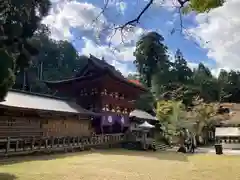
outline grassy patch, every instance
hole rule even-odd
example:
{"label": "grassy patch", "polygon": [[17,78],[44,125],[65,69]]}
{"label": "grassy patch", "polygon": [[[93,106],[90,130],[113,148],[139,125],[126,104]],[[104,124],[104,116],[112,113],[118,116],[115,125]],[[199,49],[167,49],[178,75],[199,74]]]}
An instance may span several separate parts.
{"label": "grassy patch", "polygon": [[155,180],[187,180],[202,180],[206,179],[219,180],[236,180],[240,179],[240,156],[219,156],[211,154],[185,155],[172,152],[139,152],[119,150],[110,150],[108,151],[98,151],[89,153],[85,152],[61,155],[51,155],[39,157],[24,157],[11,159],[7,161],[2,162],[0,166],[0,180],[80,180],[128,180],[146,180],[150,179]]}

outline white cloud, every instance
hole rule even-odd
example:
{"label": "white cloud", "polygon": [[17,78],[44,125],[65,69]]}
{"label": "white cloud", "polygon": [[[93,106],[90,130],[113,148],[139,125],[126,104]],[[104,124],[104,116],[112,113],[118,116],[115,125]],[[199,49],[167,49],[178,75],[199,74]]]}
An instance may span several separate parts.
{"label": "white cloud", "polygon": [[130,67],[127,66],[127,64],[121,63],[120,64],[119,60],[124,61],[131,61],[134,59],[133,54],[134,48],[132,47],[126,47],[124,48],[120,51],[115,51],[111,49],[107,46],[102,45],[100,46],[96,44],[91,40],[84,37],[83,39],[85,42],[85,47],[83,47],[80,53],[86,55],[91,54],[101,59],[102,57],[110,64],[114,66],[115,66],[115,68],[121,71],[123,75],[127,75],[130,73],[131,73]]}
{"label": "white cloud", "polygon": [[127,64],[120,63],[119,61],[112,61],[114,62],[110,64],[112,65],[118,70],[125,76],[128,76],[130,74],[135,74],[136,72],[132,70],[131,71]]}
{"label": "white cloud", "polygon": [[187,63],[189,68],[193,70],[194,69],[198,67],[198,63],[190,62]]}
{"label": "white cloud", "polygon": [[198,22],[198,26],[189,30],[193,33],[195,37],[201,45],[203,47],[208,49],[208,56],[216,60],[217,67],[216,68],[216,73],[219,72],[220,68],[229,69],[240,69],[240,53],[239,49],[240,45],[240,13],[239,9],[240,5],[240,0],[227,0],[223,6],[210,11],[208,14],[203,14],[197,15],[196,20]]}
{"label": "white cloud", "polygon": [[[178,8],[180,4],[179,4],[178,0],[154,0],[154,5],[158,7],[162,7],[168,10],[168,11],[172,11],[176,9],[177,6]],[[143,0],[147,2],[150,0]]]}
{"label": "white cloud", "polygon": [[[43,21],[43,23],[48,25],[51,31],[52,38],[59,40],[70,40],[72,37],[71,28],[79,28],[79,29],[91,31],[92,30],[96,31],[100,31],[107,23],[107,22],[106,18],[102,15],[99,16],[101,9],[92,5],[93,4],[79,2],[77,1],[57,0],[53,0],[53,7],[50,12],[50,13]],[[96,18],[97,17],[99,17],[97,21],[93,22]]]}
{"label": "white cloud", "polygon": [[[205,66],[209,68],[213,76],[218,77],[219,74],[222,68],[219,68],[213,67],[206,63],[202,62]],[[191,62],[189,62],[187,63],[189,68],[193,70],[197,68],[199,64],[200,63]],[[225,68],[225,70],[229,71],[230,69],[229,68]]]}
{"label": "white cloud", "polygon": [[[141,28],[137,27],[128,31],[124,31],[123,35],[119,30],[114,34],[113,28],[111,28],[112,24],[104,15],[100,13],[102,8],[96,7],[90,3],[82,2],[75,0],[70,1],[68,0],[51,0],[53,5],[49,15],[43,20],[43,23],[48,25],[51,31],[51,38],[58,40],[66,40],[70,41],[79,40],[84,42],[84,44],[79,51],[80,54],[86,54],[84,55],[92,54],[100,58],[104,57],[110,64],[114,65],[118,69],[125,75],[129,72],[130,68],[125,64],[119,62],[122,61],[129,62],[134,60],[136,58],[132,55],[135,49],[135,43],[142,34],[146,31]],[[121,13],[119,14],[124,14],[127,7],[127,3],[122,0],[115,0],[109,1],[109,8],[116,8],[115,11]],[[79,37],[76,37],[71,31],[73,27],[75,31],[74,34],[79,33]],[[93,20],[98,17],[97,21],[93,23]],[[107,45],[111,43],[112,48]],[[114,49],[116,47],[117,51]],[[111,42],[110,41],[110,36],[111,38]],[[121,41],[124,40],[124,43]]]}
{"label": "white cloud", "polygon": [[[51,35],[53,39],[60,40],[68,40],[70,41],[80,37],[74,37],[71,31],[72,28],[77,28],[76,32],[77,31],[82,32],[80,39],[85,36],[85,39],[92,39],[91,43],[96,42],[97,37],[92,35],[94,31],[99,31],[104,30],[100,34],[102,37],[100,44],[104,42],[107,44],[111,43],[112,46],[119,49],[118,55],[123,58],[123,60],[129,59],[133,59],[132,53],[135,49],[131,46],[138,40],[136,39],[146,31],[141,28],[135,28],[130,31],[123,31],[123,35],[118,29],[115,33],[114,28],[110,28],[112,23],[108,23],[106,17],[100,15],[101,9],[89,3],[79,2],[75,0],[71,1],[65,0],[52,0],[53,6],[51,10],[49,15],[43,20],[43,23],[48,25],[51,31]],[[109,1],[109,6],[117,6],[119,11],[124,11],[127,5],[124,1],[120,0],[116,0],[114,1]],[[97,51],[102,54],[109,54],[109,48],[109,47],[105,45],[95,46],[99,50],[93,49],[88,49],[92,51]],[[93,21],[97,17],[99,18],[94,24]],[[87,43],[84,48],[91,47]],[[88,31],[91,33],[89,34],[85,33]],[[108,51],[108,52],[104,52],[102,51]],[[121,42],[124,41],[124,44]],[[87,41],[88,43],[91,41]],[[125,47],[127,43],[127,47]],[[87,36],[90,35],[91,37]]]}
{"label": "white cloud", "polygon": [[148,31],[141,28],[137,27],[127,31],[125,30],[121,32],[121,30],[120,29],[116,31],[114,30],[111,32],[107,39],[107,42],[110,42],[114,47],[119,46],[127,44],[135,44],[138,39],[142,34],[147,32]]}
{"label": "white cloud", "polygon": [[91,40],[85,37],[83,39],[85,43],[85,46],[82,48],[81,53],[84,54],[92,54],[99,58],[104,57],[110,64],[114,61],[118,60],[119,61],[132,61],[134,58],[133,53],[135,49],[135,46],[123,47],[118,51],[112,48],[111,48],[107,45],[98,45]]}

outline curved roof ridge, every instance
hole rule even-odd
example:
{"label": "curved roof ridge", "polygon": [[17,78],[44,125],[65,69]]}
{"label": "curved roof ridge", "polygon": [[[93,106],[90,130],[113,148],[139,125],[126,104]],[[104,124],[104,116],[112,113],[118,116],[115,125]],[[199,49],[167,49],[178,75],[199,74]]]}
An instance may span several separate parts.
{"label": "curved roof ridge", "polygon": [[153,116],[145,111],[138,109],[136,109],[134,110],[131,112],[130,111],[129,117],[135,117],[141,119],[157,120],[158,120],[157,117]]}

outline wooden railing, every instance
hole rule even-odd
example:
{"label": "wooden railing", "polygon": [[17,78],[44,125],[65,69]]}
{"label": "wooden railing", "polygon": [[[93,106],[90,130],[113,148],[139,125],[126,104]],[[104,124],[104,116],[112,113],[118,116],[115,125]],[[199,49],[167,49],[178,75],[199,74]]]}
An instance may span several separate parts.
{"label": "wooden railing", "polygon": [[112,145],[118,144],[124,141],[125,137],[124,138],[124,134],[106,134],[102,135],[94,135],[90,137],[55,137],[37,138],[37,139],[33,137],[29,138],[10,138],[12,137],[4,138],[0,139],[0,155],[4,155],[8,156],[12,155],[29,154],[36,152],[47,152],[64,151],[83,150],[91,148],[94,148],[103,145],[110,147],[112,147]]}

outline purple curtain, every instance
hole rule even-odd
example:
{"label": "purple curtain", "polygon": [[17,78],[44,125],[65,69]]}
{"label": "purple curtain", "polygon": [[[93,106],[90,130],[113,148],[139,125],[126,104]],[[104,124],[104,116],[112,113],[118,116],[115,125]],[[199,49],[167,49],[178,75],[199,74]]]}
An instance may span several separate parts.
{"label": "purple curtain", "polygon": [[114,117],[111,115],[104,115],[103,117],[102,115],[101,124],[103,126],[112,126],[110,125],[114,124]]}
{"label": "purple curtain", "polygon": [[129,120],[128,116],[118,116],[117,121],[118,119],[118,121],[122,126],[123,127],[129,126]]}
{"label": "purple curtain", "polygon": [[109,126],[113,125],[116,121],[120,124],[123,126],[121,127],[128,127],[129,125],[129,117],[127,116],[122,116],[110,114],[108,115],[106,115],[102,116],[101,123],[102,126]]}

